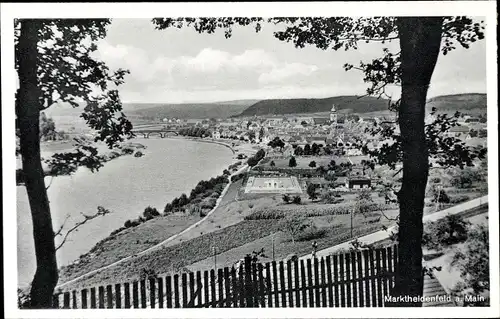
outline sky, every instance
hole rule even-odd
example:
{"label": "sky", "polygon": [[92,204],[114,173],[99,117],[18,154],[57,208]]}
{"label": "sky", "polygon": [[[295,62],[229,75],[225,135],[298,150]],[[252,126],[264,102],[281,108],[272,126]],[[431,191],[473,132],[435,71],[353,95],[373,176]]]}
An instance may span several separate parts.
{"label": "sky", "polygon": [[[264,25],[260,34],[250,27],[236,27],[230,39],[226,39],[222,31],[211,34],[199,34],[192,28],[156,30],[149,19],[113,19],[105,39],[99,42],[97,55],[113,69],[124,68],[131,71],[120,88],[121,100],[126,103],[171,103],[208,102],[247,99],[326,97],[341,95],[361,95],[365,93],[367,86],[360,71],[353,70],[346,72],[342,66],[346,63],[357,64],[380,56],[384,46],[397,51],[399,46],[397,42],[386,44],[375,43],[361,44],[358,50],[322,50],[315,47],[295,48],[293,44],[279,41],[271,35],[277,26]],[[468,51],[460,47],[446,56],[440,55],[431,83],[428,96],[462,93],[486,93],[486,41],[475,42]],[[397,98],[399,94],[397,87],[390,92]]]}

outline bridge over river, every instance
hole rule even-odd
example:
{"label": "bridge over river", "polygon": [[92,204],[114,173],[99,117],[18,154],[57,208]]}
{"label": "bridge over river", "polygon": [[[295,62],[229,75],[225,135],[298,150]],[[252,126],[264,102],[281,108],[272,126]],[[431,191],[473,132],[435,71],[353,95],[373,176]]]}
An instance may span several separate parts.
{"label": "bridge over river", "polygon": [[154,129],[149,129],[143,128],[145,129],[133,129],[132,132],[137,135],[138,135],[142,134],[144,138],[148,138],[152,135],[161,136],[159,137],[164,138],[169,135],[173,135],[177,136],[179,135],[179,131],[174,129],[160,129],[162,128]]}

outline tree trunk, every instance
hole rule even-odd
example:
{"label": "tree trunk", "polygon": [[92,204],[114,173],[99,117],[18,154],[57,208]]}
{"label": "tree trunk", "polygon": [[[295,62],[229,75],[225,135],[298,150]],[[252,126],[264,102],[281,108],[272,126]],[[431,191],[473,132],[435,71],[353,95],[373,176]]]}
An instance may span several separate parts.
{"label": "tree trunk", "polygon": [[395,296],[403,296],[416,297],[417,300],[399,303],[399,306],[407,306],[421,307],[422,303],[419,297],[423,295],[423,278],[422,255],[423,216],[425,193],[428,176],[429,163],[425,132],[425,108],[428,88],[435,65],[439,54],[443,19],[439,17],[427,17],[423,18],[405,17],[397,19],[401,51],[402,87],[401,103],[399,110],[399,122],[402,140],[403,158],[403,176],[402,187],[398,194],[400,210],[399,238],[399,272],[396,279]]}
{"label": "tree trunk", "polygon": [[50,308],[52,304],[52,295],[58,280],[58,276],[54,236],[49,203],[45,185],[40,153],[40,131],[39,127],[40,105],[39,99],[40,93],[37,81],[37,52],[38,34],[41,24],[35,20],[22,20],[18,46],[19,78],[19,87],[16,105],[16,112],[20,133],[20,147],[23,169],[32,218],[37,266],[31,289],[30,296],[32,308]]}

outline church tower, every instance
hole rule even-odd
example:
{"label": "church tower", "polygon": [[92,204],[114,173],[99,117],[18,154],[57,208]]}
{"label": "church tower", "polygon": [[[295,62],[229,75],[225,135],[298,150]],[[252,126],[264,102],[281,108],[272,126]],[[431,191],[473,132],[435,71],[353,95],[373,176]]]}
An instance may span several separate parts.
{"label": "church tower", "polygon": [[335,106],[333,103],[332,108],[330,112],[330,118],[331,124],[336,126],[337,124],[337,111]]}

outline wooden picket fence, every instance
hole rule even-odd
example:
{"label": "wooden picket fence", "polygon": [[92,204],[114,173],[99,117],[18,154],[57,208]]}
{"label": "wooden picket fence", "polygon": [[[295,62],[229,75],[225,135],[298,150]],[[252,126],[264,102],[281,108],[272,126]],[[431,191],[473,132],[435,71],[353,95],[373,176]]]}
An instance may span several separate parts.
{"label": "wooden picket fence", "polygon": [[228,267],[221,269],[178,274],[135,281],[128,283],[102,286],[58,293],[54,297],[54,308],[171,308],[222,307],[384,307],[384,295],[390,295],[398,265],[397,258],[397,245],[388,247],[372,250],[364,250],[340,254],[314,259],[260,263],[253,262],[248,258],[238,268]]}

